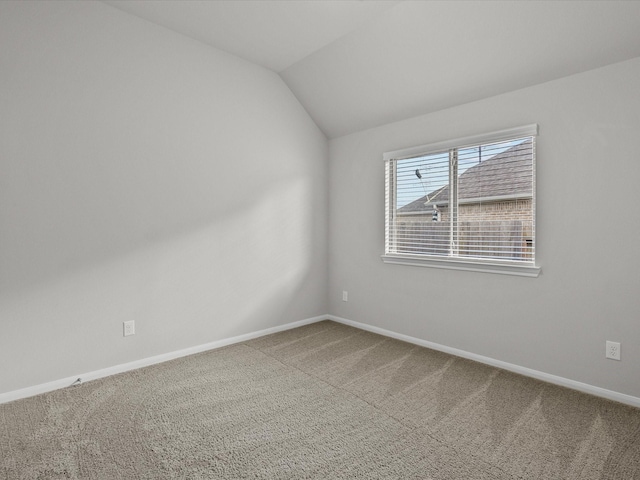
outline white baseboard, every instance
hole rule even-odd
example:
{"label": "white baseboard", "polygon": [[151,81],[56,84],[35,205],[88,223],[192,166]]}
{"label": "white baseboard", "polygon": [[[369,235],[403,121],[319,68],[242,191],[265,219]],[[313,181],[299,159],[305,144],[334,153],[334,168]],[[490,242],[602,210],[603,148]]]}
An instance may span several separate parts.
{"label": "white baseboard", "polygon": [[594,386],[562,377],[535,370],[483,356],[398,333],[377,327],[331,315],[326,315],[328,319],[357,328],[428,348],[471,360],[537,379],[546,382],[586,393],[636,407],[640,407],[640,398]]}
{"label": "white baseboard", "polygon": [[168,353],[142,359],[91,372],[82,373],[50,382],[0,394],[0,404],[33,396],[59,389],[68,387],[79,382],[83,383],[116,374],[164,362],[174,359],[215,349],[267,335],[328,319],[328,315],[322,315],[250,333],[216,341]]}
{"label": "white baseboard", "polygon": [[191,355],[287,330],[327,319],[367,331],[475,361],[550,383],[636,407],[640,407],[640,398],[598,387],[483,356],[395,332],[366,324],[331,315],[322,315],[254,332],[212,342],[111,367],[95,371],[80,374],[22,389],[0,394],[0,404],[33,396],[70,386],[79,381],[83,383],[89,381]]}

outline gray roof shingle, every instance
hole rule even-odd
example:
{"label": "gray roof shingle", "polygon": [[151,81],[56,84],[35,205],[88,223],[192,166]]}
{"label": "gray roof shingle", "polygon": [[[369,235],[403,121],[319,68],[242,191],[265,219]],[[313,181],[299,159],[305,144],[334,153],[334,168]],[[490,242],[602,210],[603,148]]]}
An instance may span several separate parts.
{"label": "gray roof shingle", "polygon": [[[508,149],[501,153],[466,170],[459,176],[458,187],[458,198],[459,204],[477,203],[481,201],[499,200],[521,198],[532,198],[532,157],[531,138]],[[447,206],[449,202],[449,186],[446,185],[404,206],[397,211],[401,214],[424,213],[433,211],[433,205],[442,206]]]}

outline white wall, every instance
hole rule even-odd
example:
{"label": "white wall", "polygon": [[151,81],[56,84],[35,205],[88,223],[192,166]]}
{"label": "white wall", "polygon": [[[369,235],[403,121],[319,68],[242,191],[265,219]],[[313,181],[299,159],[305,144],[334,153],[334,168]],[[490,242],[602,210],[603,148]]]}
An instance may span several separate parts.
{"label": "white wall", "polygon": [[[330,144],[330,312],[334,315],[487,357],[640,398],[640,144],[640,58],[623,63],[530,88],[332,140]],[[384,264],[380,259],[384,244],[384,183],[382,153],[387,151],[533,123],[539,123],[537,181],[538,203],[537,228],[537,258],[543,272],[538,279]],[[605,340],[621,341],[622,362],[604,359]],[[341,290],[349,291],[349,302],[341,302]]]}
{"label": "white wall", "polygon": [[[326,313],[328,142],[278,76],[271,72],[97,2],[0,2],[0,287],[0,393],[7,392]],[[137,335],[123,339],[122,321],[136,320]]]}
{"label": "white wall", "polygon": [[[640,397],[640,249],[640,189],[640,59],[333,140],[329,176],[327,141],[276,74],[96,2],[0,2],[0,382],[1,393],[327,313],[597,386]],[[538,123],[538,259],[544,273],[536,279],[382,264],[384,183],[381,153],[385,151],[531,123]],[[606,339],[622,341],[622,363],[603,359]],[[124,320],[136,320],[137,335],[122,338]],[[341,302],[341,290],[349,290],[349,302]]]}

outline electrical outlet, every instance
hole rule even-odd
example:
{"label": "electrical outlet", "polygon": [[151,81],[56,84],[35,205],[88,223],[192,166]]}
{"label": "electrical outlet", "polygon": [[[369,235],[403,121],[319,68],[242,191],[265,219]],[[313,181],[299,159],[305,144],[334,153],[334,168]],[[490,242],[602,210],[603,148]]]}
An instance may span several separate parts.
{"label": "electrical outlet", "polygon": [[127,321],[123,322],[123,336],[127,336],[134,335],[135,333],[135,323],[132,319],[132,321]]}
{"label": "electrical outlet", "polygon": [[349,301],[348,300],[348,293],[347,291],[343,291],[342,294],[342,300],[345,302]]}
{"label": "electrical outlet", "polygon": [[621,360],[621,344],[618,342],[606,341],[606,358],[616,360]]}

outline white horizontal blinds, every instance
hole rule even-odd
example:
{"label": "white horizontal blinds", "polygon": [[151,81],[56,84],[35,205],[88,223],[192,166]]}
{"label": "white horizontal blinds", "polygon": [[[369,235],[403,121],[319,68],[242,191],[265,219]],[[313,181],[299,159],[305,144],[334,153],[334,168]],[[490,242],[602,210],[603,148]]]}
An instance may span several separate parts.
{"label": "white horizontal blinds", "polygon": [[437,255],[448,255],[450,244],[450,230],[448,225],[441,220],[441,210],[448,205],[449,199],[445,191],[449,181],[449,151],[436,153],[394,161],[396,165],[396,187],[395,244],[395,253],[403,253]]}
{"label": "white horizontal blinds", "polygon": [[395,236],[395,194],[396,190],[395,173],[396,163],[388,160],[385,165],[385,252],[390,252],[394,250]]}
{"label": "white horizontal blinds", "polygon": [[533,244],[533,137],[525,137],[512,140],[457,149],[459,161],[458,178],[458,220],[454,228],[458,233],[458,256],[469,257],[517,261],[532,261],[534,257]]}
{"label": "white horizontal blinds", "polygon": [[415,154],[416,149],[409,149],[412,156],[404,157],[393,152],[387,157],[386,210],[386,253],[501,260],[534,263],[534,136],[524,136],[505,140],[503,135],[499,142],[472,144],[424,154]]}

